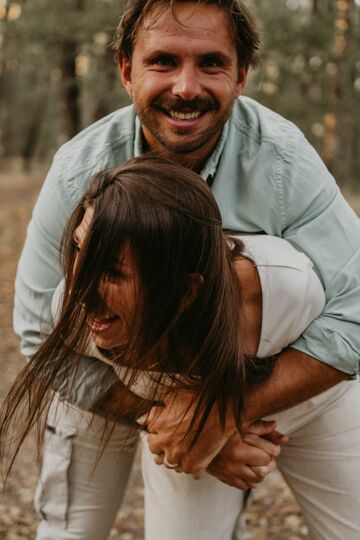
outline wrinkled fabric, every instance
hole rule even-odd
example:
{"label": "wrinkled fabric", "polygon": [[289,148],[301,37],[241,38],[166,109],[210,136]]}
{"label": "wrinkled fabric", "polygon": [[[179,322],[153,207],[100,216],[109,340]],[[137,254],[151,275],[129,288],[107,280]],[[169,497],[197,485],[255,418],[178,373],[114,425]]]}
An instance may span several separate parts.
{"label": "wrinkled fabric", "polygon": [[[360,345],[360,221],[343,198],[334,180],[315,151],[293,124],[249,98],[241,97],[235,103],[231,116],[213,153],[205,165],[202,175],[210,184],[222,214],[224,229],[247,233],[263,233],[283,237],[310,257],[323,284],[327,302],[322,315],[313,322],[292,346],[350,375],[359,373]],[[40,328],[42,334],[50,331],[52,324],[50,312],[51,297],[62,276],[59,261],[59,246],[64,227],[73,209],[87,188],[90,180],[95,173],[127,160],[141,153],[141,130],[132,105],[113,113],[92,125],[63,146],[56,155],[35,207],[17,272],[14,318],[14,326],[22,341],[22,353],[30,358],[40,345]],[[91,358],[84,357],[78,372],[72,395],[61,395],[85,410],[91,408],[98,398],[116,382],[116,376],[112,368]]]}

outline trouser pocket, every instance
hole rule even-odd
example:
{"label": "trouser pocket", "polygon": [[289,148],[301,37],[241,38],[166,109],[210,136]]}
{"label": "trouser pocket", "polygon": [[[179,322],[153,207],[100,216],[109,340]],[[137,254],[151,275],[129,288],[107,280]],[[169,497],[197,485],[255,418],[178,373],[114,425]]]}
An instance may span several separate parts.
{"label": "trouser pocket", "polygon": [[76,433],[75,429],[63,430],[57,430],[55,426],[48,424],[46,428],[42,468],[39,481],[35,493],[35,508],[42,519],[47,521],[51,525],[55,525],[64,529],[67,527],[67,516],[69,501],[69,492],[68,473],[72,455],[73,439]]}

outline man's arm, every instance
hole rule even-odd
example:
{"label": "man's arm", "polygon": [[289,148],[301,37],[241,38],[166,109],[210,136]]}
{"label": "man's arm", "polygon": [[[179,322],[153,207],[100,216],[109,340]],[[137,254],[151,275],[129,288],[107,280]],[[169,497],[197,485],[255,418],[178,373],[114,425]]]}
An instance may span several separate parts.
{"label": "man's arm", "polygon": [[[326,298],[326,305],[321,315],[310,324],[302,335],[292,346],[312,358],[320,361],[337,370],[353,376],[360,372],[360,359],[360,220],[344,199],[332,177],[313,148],[303,138],[295,145],[290,145],[288,160],[289,164],[278,188],[281,192],[279,207],[283,228],[283,237],[308,256],[312,261],[324,287]],[[324,377],[331,383],[333,376],[332,372],[324,370]],[[319,379],[319,392],[324,389]],[[303,369],[307,369],[305,356]],[[315,377],[318,368],[314,367],[314,373]],[[308,381],[311,387],[311,376]]]}
{"label": "man's arm", "polygon": [[[28,229],[25,243],[18,267],[15,286],[14,327],[16,332],[21,338],[21,351],[30,360],[41,344],[44,335],[48,334],[52,329],[51,301],[54,290],[62,276],[60,265],[60,244],[64,228],[71,213],[81,196],[75,189],[71,191],[67,182],[63,177],[63,159],[55,159],[37,201]],[[94,358],[83,357],[76,374],[76,381],[65,388],[57,388],[54,380],[54,388],[59,391],[60,397],[84,409],[91,409],[103,393],[113,386],[118,380],[111,366],[105,364]],[[85,190],[87,178],[92,176],[92,172],[83,171]]]}
{"label": "man's arm", "polygon": [[253,389],[248,393],[244,418],[244,424],[249,424],[266,416],[271,415],[286,409],[310,398],[330,388],[336,384],[349,378],[347,374],[339,371],[315,359],[296,349],[288,348],[278,356],[272,375],[268,380]]}
{"label": "man's arm", "polygon": [[[274,187],[277,192],[279,204],[279,218],[282,224],[283,236],[311,258],[324,287],[326,296],[326,306],[321,316],[311,323],[302,336],[287,350],[280,355],[275,370],[267,382],[259,386],[248,395],[245,419],[246,423],[292,406],[322,392],[359,371],[360,351],[360,221],[343,198],[334,181],[317,154],[303,137],[298,137],[295,143],[289,140],[284,155],[279,157],[284,171]],[[183,461],[187,473],[208,465],[216,453],[222,449],[235,429],[234,422],[230,414],[224,431],[220,426],[215,411],[200,439],[193,449],[189,452],[188,440],[168,436],[163,445],[159,435],[162,430],[167,431],[166,424],[172,413],[170,409],[164,412],[155,420],[160,411],[155,411],[150,420],[154,420],[153,429],[159,434],[150,437],[150,448],[157,453],[161,446],[169,450],[168,461]]]}

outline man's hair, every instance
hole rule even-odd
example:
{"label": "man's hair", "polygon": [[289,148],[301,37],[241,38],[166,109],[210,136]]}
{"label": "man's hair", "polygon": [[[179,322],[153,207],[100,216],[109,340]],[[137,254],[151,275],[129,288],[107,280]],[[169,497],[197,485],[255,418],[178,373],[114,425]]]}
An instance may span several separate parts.
{"label": "man's hair", "polygon": [[[176,13],[176,4],[186,2],[193,3],[198,6],[211,5],[217,5],[223,10],[228,22],[230,31],[236,47],[239,64],[240,67],[255,67],[258,63],[258,52],[260,44],[260,37],[255,20],[247,8],[242,0],[131,0],[127,3],[122,17],[117,28],[115,40],[113,44],[113,48],[117,56],[122,55],[126,58],[131,58],[139,29],[144,21],[146,16],[158,6],[162,7],[165,12],[169,7],[172,11],[175,19],[178,20]],[[148,27],[156,21],[159,17],[155,16],[149,23]]]}

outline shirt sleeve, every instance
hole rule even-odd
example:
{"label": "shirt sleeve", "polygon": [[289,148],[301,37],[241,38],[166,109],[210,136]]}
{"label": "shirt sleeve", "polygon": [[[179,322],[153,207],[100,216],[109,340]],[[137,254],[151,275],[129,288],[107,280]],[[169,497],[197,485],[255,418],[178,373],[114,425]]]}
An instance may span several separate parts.
{"label": "shirt sleeve", "polygon": [[[76,193],[71,193],[69,186],[62,178],[61,159],[55,159],[44,184],[34,209],[32,218],[28,227],[25,244],[19,261],[15,285],[14,318],[14,329],[21,339],[21,351],[26,357],[31,358],[40,346],[44,335],[48,334],[52,330],[51,299],[55,288],[61,279],[62,273],[60,266],[60,244],[64,228],[78,197]],[[67,385],[73,389],[70,396],[61,388],[57,388],[54,380],[54,388],[59,391],[61,397],[84,409],[90,409],[104,392],[108,390],[117,380],[115,373],[111,367],[93,358],[83,357],[77,372],[75,384]]]}
{"label": "shirt sleeve", "polygon": [[315,151],[304,138],[299,138],[295,144],[289,144],[282,158],[286,164],[284,177],[277,184],[280,206],[280,212],[283,222],[283,236],[298,249],[308,255],[313,262],[325,290],[326,304],[321,316],[314,320],[294,344],[293,347],[343,372],[353,375],[359,373],[360,346],[360,220],[343,198],[334,180]]}

